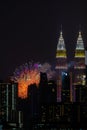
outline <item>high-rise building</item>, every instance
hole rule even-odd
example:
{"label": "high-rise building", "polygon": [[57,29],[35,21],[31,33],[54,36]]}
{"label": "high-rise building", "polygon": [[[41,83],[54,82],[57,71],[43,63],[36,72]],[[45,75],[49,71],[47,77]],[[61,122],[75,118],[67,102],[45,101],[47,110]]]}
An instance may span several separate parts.
{"label": "high-rise building", "polygon": [[75,87],[76,85],[80,85],[84,86],[86,82],[85,83],[86,76],[85,67],[86,69],[85,63],[86,59],[85,61],[85,53],[84,44],[82,36],[81,31],[79,31],[78,37],[77,39],[75,52],[74,59],[73,63],[71,60],[70,62],[74,64],[73,65],[71,68],[69,66],[67,62],[67,54],[65,46],[64,38],[63,37],[62,31],[61,29],[60,35],[57,46],[56,57],[56,64],[55,68],[57,72],[58,76],[57,85],[57,101],[60,102],[61,100],[61,92],[62,92],[61,88],[63,88],[62,85],[63,85],[62,82],[62,72],[66,72],[68,70],[70,74],[70,101],[75,101],[76,92]]}
{"label": "high-rise building", "polygon": [[40,78],[40,82],[38,92],[39,97],[38,95],[40,103],[43,103],[41,104],[46,103],[53,103],[57,102],[57,85],[55,81],[53,80],[49,80],[48,82],[47,78],[47,74],[45,73],[41,73]]}
{"label": "high-rise building", "polygon": [[75,102],[81,102],[79,103],[86,102],[87,99],[86,92],[87,94],[86,90],[87,92],[85,85],[82,85],[81,84],[73,86],[75,87]]}
{"label": "high-rise building", "polygon": [[48,98],[47,96],[48,103],[56,103],[57,101],[57,83],[56,85],[55,81],[51,80],[49,81],[48,82]]}
{"label": "high-rise building", "polygon": [[26,94],[28,94],[26,99],[24,99],[24,101],[23,108],[24,106],[23,113],[23,117],[24,129],[28,130],[31,129],[32,129],[33,123],[39,122],[38,121],[39,110],[38,106],[39,108],[38,104],[39,106],[38,99],[38,89],[36,85],[37,84],[32,84],[28,86],[28,93]]}
{"label": "high-rise building", "polygon": [[74,83],[79,84],[80,82],[80,84],[84,83],[85,77],[85,54],[84,43],[82,37],[81,31],[79,31],[79,34],[77,40],[75,52],[74,61],[75,62],[74,65],[75,74],[74,75]]}
{"label": "high-rise building", "polygon": [[30,112],[29,116],[31,120],[35,118],[38,118],[38,89],[36,85],[37,84],[30,84],[32,85],[28,86],[28,96],[29,106]]}
{"label": "high-rise building", "polygon": [[76,91],[77,89],[80,90],[80,88],[78,89],[79,88],[75,89],[75,86],[79,86],[83,85],[84,87],[85,83],[85,53],[84,44],[81,32],[80,30],[78,36],[77,40],[75,52],[74,59],[74,71],[73,76],[74,74],[73,78],[74,77],[73,81],[74,87],[73,85],[74,89],[74,101],[76,101]]}
{"label": "high-rise building", "polygon": [[68,72],[62,72],[62,84],[61,97],[61,101],[64,102],[70,102],[70,76]]}
{"label": "high-rise building", "polygon": [[55,69],[61,71],[59,70],[63,70],[67,69],[67,55],[66,51],[65,42],[63,36],[62,30],[61,29],[60,34],[57,46],[56,57],[56,65]]}
{"label": "high-rise building", "polygon": [[65,123],[68,124],[66,123],[70,124],[72,121],[72,103],[68,102],[66,102],[68,103],[65,102],[61,103],[61,123]]}
{"label": "high-rise building", "polygon": [[39,90],[39,102],[42,103],[47,103],[48,102],[47,98],[48,94],[48,83],[47,74],[46,73],[42,73],[41,71],[40,75],[40,79]]}
{"label": "high-rise building", "polygon": [[55,68],[58,74],[57,85],[57,101],[60,102],[61,100],[61,72],[65,70],[67,70],[67,56],[65,44],[62,31],[61,29],[60,34],[57,46],[56,57],[56,64]]}
{"label": "high-rise building", "polygon": [[11,130],[15,129],[15,130],[19,128],[22,130],[23,126],[23,119],[22,121],[23,117],[22,116],[23,114],[20,110],[19,112],[18,105],[18,84],[16,83],[10,82],[12,83],[8,82],[10,83],[0,83],[0,123],[4,126],[2,127],[6,129],[9,128],[9,130]]}
{"label": "high-rise building", "polygon": [[18,99],[17,101],[18,96],[18,92],[17,85],[16,83],[0,83],[0,119],[3,121],[9,122],[10,121],[14,122],[17,121],[17,116],[16,118],[17,114],[17,103]]}

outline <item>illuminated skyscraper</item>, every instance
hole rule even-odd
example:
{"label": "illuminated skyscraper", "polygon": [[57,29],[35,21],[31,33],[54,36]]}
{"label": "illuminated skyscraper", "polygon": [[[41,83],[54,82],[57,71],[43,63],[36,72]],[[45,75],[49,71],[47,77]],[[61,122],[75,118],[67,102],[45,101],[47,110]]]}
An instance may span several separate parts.
{"label": "illuminated skyscraper", "polygon": [[3,128],[7,129],[8,126],[9,130],[10,130],[10,127],[12,127],[12,130],[17,128],[22,128],[23,125],[22,118],[23,120],[22,116],[22,112],[18,110],[18,84],[16,83],[0,83],[0,122],[3,126]]}
{"label": "illuminated skyscraper", "polygon": [[57,101],[61,101],[61,72],[65,70],[67,70],[67,56],[65,44],[62,32],[62,31],[61,29],[60,34],[57,46],[56,57],[56,67],[55,68],[58,74],[58,83],[57,86],[58,84],[57,89]]}
{"label": "illuminated skyscraper", "polygon": [[6,122],[10,121],[14,122],[18,120],[16,120],[17,118],[16,119],[17,106],[17,96],[18,98],[17,93],[18,95],[17,91],[18,93],[17,88],[17,84],[15,83],[0,83],[0,117],[2,121],[6,121]]}
{"label": "illuminated skyscraper", "polygon": [[59,70],[63,70],[67,69],[67,57],[65,44],[62,32],[62,31],[61,29],[60,35],[57,46],[56,57],[56,65],[55,69]]}
{"label": "illuminated skyscraper", "polygon": [[72,73],[71,70],[69,70],[67,62],[67,56],[65,44],[62,31],[61,29],[60,34],[57,46],[56,57],[56,64],[55,68],[57,72],[58,76],[57,85],[57,101],[61,102],[59,101],[61,101],[61,96],[62,80],[62,72],[66,72],[68,69],[70,72],[70,74],[72,78],[71,77],[70,88],[71,94],[70,94],[72,102],[73,101],[75,101],[75,86],[73,85],[83,85],[84,87],[85,83],[85,77],[86,79],[85,69],[85,53],[84,44],[82,36],[81,31],[79,31],[78,37],[77,39],[75,53],[74,57],[73,68]]}
{"label": "illuminated skyscraper", "polygon": [[[79,85],[82,86],[80,85],[85,85],[85,53],[84,44],[81,32],[80,30],[78,36],[77,40],[75,52],[74,61],[74,83],[77,87]],[[75,85],[74,88],[74,101],[76,101],[75,97],[76,97]]]}
{"label": "illuminated skyscraper", "polygon": [[79,31],[79,34],[77,40],[75,52],[74,61],[75,62],[74,66],[75,74],[74,81],[75,83],[79,83],[80,81],[80,85],[82,83],[84,83],[85,75],[85,52],[84,45],[81,33],[81,31]]}

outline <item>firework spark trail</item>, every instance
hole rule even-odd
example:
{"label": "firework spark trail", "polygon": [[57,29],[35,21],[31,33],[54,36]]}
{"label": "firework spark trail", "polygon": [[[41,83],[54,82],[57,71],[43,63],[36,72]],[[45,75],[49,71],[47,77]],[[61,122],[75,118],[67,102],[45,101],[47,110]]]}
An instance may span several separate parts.
{"label": "firework spark trail", "polygon": [[27,98],[27,90],[29,85],[36,83],[37,87],[38,87],[38,85],[40,81],[40,72],[46,72],[47,74],[48,79],[50,79],[54,76],[52,75],[55,75],[55,72],[51,70],[51,65],[47,63],[45,63],[42,65],[38,63],[35,63],[29,62],[29,64],[27,63],[24,64],[17,69],[15,70],[14,74],[11,79],[13,81],[18,83],[18,96],[21,98]]}

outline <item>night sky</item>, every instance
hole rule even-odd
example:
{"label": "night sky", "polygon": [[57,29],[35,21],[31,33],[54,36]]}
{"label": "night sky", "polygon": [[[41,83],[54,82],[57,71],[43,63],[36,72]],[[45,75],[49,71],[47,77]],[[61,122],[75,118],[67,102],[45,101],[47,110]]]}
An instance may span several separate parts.
{"label": "night sky", "polygon": [[68,57],[68,61],[73,60],[73,56],[77,38],[79,29],[79,25],[81,25],[81,29],[84,42],[84,43],[86,47],[87,41],[87,4],[82,2],[79,0],[68,0],[70,1],[64,0],[56,0],[45,0],[36,1],[32,0],[27,2],[25,1],[17,2],[12,0],[9,2],[0,2],[0,78],[2,79],[6,79],[13,74],[14,70],[22,64],[23,64],[32,60],[35,62],[39,62],[41,63],[48,62],[53,65],[55,65],[55,59],[57,43],[61,26],[62,23],[63,36],[64,36]]}

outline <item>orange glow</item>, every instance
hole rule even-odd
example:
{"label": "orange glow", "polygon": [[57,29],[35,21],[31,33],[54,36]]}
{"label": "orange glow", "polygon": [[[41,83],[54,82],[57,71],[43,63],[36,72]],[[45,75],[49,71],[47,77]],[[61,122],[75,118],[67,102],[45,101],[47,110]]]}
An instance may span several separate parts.
{"label": "orange glow", "polygon": [[40,80],[40,72],[44,72],[47,73],[47,78],[50,79],[55,75],[55,72],[51,70],[51,65],[47,63],[44,63],[43,65],[36,63],[29,62],[29,64],[25,63],[27,64],[24,64],[17,69],[15,70],[14,74],[11,78],[11,81],[15,81],[13,82],[18,83],[18,96],[23,99],[26,98],[27,98],[28,86],[32,84],[36,84],[38,88]]}
{"label": "orange glow", "polygon": [[21,98],[27,98],[27,91],[28,93],[27,89],[28,91],[28,87],[31,83],[32,84],[36,83],[37,86],[37,88],[40,80],[40,75],[38,71],[39,70],[30,70],[32,71],[28,71],[25,75],[23,72],[20,76],[21,77],[17,79],[18,85],[18,96]]}

